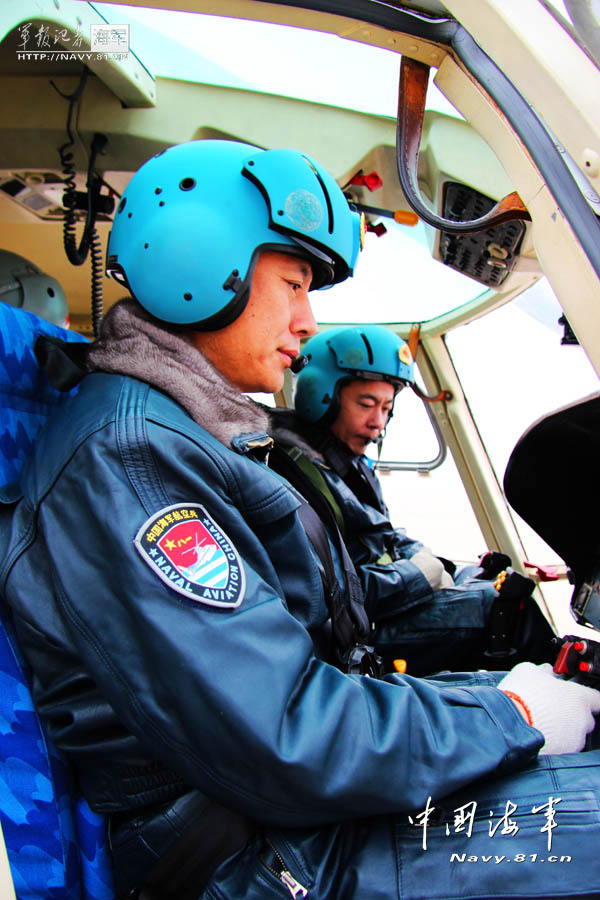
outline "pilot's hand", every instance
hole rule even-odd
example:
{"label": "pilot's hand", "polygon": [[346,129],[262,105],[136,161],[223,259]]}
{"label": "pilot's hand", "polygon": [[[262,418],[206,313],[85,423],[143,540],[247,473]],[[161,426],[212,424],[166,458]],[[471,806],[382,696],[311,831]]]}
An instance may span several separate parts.
{"label": "pilot's hand", "polygon": [[527,721],[544,734],[545,742],[539,753],[544,754],[557,754],[577,752],[584,748],[587,733],[595,727],[594,714],[600,713],[600,691],[556,676],[550,664],[535,665],[527,661],[515,666],[498,684],[498,688],[512,697],[526,714]]}
{"label": "pilot's hand", "polygon": [[445,569],[441,560],[434,556],[429,548],[424,547],[411,557],[410,560],[420,570],[427,580],[434,591],[444,587],[453,587],[454,583],[453,579]]}

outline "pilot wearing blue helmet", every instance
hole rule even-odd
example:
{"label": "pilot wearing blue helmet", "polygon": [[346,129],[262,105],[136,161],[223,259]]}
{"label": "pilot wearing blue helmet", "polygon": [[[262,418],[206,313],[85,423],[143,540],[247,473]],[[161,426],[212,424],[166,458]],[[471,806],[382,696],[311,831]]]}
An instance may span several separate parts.
{"label": "pilot wearing blue helmet", "polygon": [[[599,694],[528,663],[510,672],[508,683],[489,673],[424,679],[370,672],[369,625],[357,594],[347,595],[341,544],[313,545],[309,508],[302,494],[264,464],[272,445],[266,413],[243,392],[279,390],[303,339],[316,331],[307,292],[352,275],[359,249],[359,221],[333,179],[313,160],[295,151],[261,150],[234,142],[202,141],[171,148],[142,167],[124,193],[108,244],[108,267],[132,293],[108,312],[88,356],[86,377],[43,432],[25,469],[6,554],[4,596],[12,608],[21,646],[34,671],[34,697],[54,742],[66,752],[90,807],[110,816],[112,853],[119,896],[197,898],[439,898],[591,895],[600,883],[599,752],[579,753],[600,707]],[[577,866],[501,865],[479,862],[493,855],[548,854],[543,807],[556,817],[552,854],[572,854]],[[490,838],[489,817],[505,815],[517,805],[523,834],[502,827]],[[468,804],[482,810],[467,836],[451,811]],[[327,552],[340,579],[336,592],[322,575]],[[448,861],[453,852],[476,858],[470,866]]]}
{"label": "pilot wearing blue helmet", "polygon": [[[379,325],[360,325],[327,329],[309,339],[303,347],[303,364],[295,383],[295,410],[278,409],[271,413],[273,438],[303,464],[332,507],[364,589],[367,613],[372,626],[371,638],[389,671],[397,658],[410,674],[423,675],[446,669],[494,668],[509,667],[523,659],[544,663],[557,654],[552,644],[553,632],[529,596],[534,582],[512,574],[510,588],[518,581],[519,591],[509,603],[518,608],[513,629],[507,637],[504,654],[493,641],[493,618],[507,603],[494,586],[496,578],[487,579],[485,570],[475,565],[458,570],[452,563],[434,556],[429,548],[392,525],[379,481],[365,453],[371,443],[381,444],[399,392],[415,385],[414,364],[408,344],[388,328]],[[272,455],[272,465],[278,466],[279,458]]]}

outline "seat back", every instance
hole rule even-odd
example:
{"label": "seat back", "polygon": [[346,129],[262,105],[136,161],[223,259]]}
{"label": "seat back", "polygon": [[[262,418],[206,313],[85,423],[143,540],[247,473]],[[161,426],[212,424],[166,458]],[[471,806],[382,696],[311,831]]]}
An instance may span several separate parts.
{"label": "seat back", "polygon": [[[110,900],[114,897],[105,818],[94,813],[74,789],[69,766],[62,754],[50,743],[32,702],[26,665],[21,657],[8,610],[0,599],[0,817],[17,900]],[[0,485],[15,482],[30,451],[37,432],[66,397],[52,387],[37,362],[33,348],[38,336],[44,334],[70,341],[85,340],[29,313],[0,303]]]}
{"label": "seat back", "polygon": [[578,580],[585,578],[600,564],[600,546],[594,528],[590,526],[590,515],[593,509],[594,485],[600,451],[600,395],[595,394],[545,415],[530,426],[521,437],[512,452],[504,476],[504,489],[508,501],[516,511],[559,555],[573,571]]}

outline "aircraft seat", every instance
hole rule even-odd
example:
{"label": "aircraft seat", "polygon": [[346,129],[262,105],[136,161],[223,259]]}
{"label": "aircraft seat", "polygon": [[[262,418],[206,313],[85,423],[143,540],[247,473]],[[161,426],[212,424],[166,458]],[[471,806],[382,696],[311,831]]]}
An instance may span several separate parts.
{"label": "aircraft seat", "polygon": [[[112,873],[107,847],[106,819],[92,811],[74,789],[69,766],[63,755],[50,743],[32,702],[26,666],[19,652],[9,612],[0,599],[0,818],[17,900],[114,900]],[[28,312],[0,303],[0,486],[0,496],[6,504],[17,494],[13,486],[39,429],[66,396],[53,388],[38,364],[33,350],[36,339],[42,334],[70,341],[86,340],[78,335],[62,329]],[[8,513],[5,505],[5,515],[0,524],[0,542]]]}

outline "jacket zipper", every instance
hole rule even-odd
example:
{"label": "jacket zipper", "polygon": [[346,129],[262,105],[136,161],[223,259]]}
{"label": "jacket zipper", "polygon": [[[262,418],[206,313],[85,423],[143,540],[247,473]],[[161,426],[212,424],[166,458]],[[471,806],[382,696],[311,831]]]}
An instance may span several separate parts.
{"label": "jacket zipper", "polygon": [[281,855],[271,841],[266,838],[266,842],[274,853],[281,868],[279,872],[272,868],[263,858],[262,860],[264,865],[279,881],[285,885],[293,898],[304,898],[308,896],[308,891],[291,873],[287,868]]}

